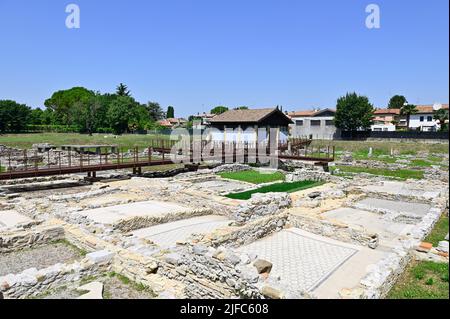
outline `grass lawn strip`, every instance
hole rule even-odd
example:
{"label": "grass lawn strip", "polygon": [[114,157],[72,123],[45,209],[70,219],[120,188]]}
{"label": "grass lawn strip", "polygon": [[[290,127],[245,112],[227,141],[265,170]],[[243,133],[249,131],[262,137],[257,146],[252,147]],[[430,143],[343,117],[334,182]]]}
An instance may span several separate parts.
{"label": "grass lawn strip", "polygon": [[284,173],[279,172],[269,173],[262,173],[258,171],[254,170],[250,170],[246,171],[234,172],[229,172],[219,173],[219,176],[223,178],[241,181],[250,183],[255,184],[260,184],[273,182],[278,181],[284,181],[285,177]]}
{"label": "grass lawn strip", "polygon": [[246,200],[250,199],[253,194],[258,193],[281,192],[286,192],[290,193],[310,188],[319,186],[324,184],[324,182],[310,181],[298,181],[300,182],[284,183],[279,183],[266,186],[256,189],[238,193],[232,193],[225,196],[232,199]]}

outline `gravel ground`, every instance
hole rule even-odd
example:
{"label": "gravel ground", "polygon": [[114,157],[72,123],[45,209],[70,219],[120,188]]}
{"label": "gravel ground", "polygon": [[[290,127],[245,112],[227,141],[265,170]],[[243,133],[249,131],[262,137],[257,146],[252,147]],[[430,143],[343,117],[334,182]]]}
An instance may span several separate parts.
{"label": "gravel ground", "polygon": [[[115,277],[105,277],[107,276],[95,279],[94,281],[98,281],[104,283],[103,299],[150,299],[155,298],[150,292],[136,288],[133,284],[126,284],[122,282],[122,281]],[[37,299],[75,299],[79,297],[83,292],[78,291],[75,289],[69,289],[65,287],[62,287],[48,294],[45,294]],[[79,285],[81,286],[86,283],[84,283]]]}
{"label": "gravel ground", "polygon": [[0,254],[0,277],[11,273],[16,274],[30,268],[43,269],[58,263],[70,263],[82,258],[82,255],[75,249],[63,243],[59,243],[55,244],[51,244],[31,249],[28,249],[17,252],[13,252],[5,254]]}

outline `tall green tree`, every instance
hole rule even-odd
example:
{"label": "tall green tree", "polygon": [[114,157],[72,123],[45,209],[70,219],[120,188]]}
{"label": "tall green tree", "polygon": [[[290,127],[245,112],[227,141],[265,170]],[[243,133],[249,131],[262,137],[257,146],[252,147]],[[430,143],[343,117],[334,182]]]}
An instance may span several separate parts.
{"label": "tall green tree", "polygon": [[14,101],[10,100],[0,100],[0,133],[9,132],[20,132],[24,130],[28,122],[29,116],[31,112],[31,108],[24,104],[20,104]]}
{"label": "tall green tree", "polygon": [[53,94],[51,98],[47,99],[44,103],[46,107],[54,111],[54,118],[55,124],[69,125],[73,125],[75,121],[77,114],[73,112],[73,108],[75,104],[80,101],[94,96],[96,94],[94,92],[82,87],[75,87],[68,90],[64,90],[58,91]]}
{"label": "tall green tree", "polygon": [[229,110],[228,107],[222,106],[218,106],[214,108],[209,112],[212,114],[217,114],[215,115],[221,114]]}
{"label": "tall green tree", "polygon": [[372,124],[373,113],[374,109],[372,104],[369,102],[368,98],[364,96],[360,96],[355,93],[347,93],[345,96],[341,97],[337,100],[336,112],[334,122],[336,127],[342,130],[347,131],[368,130]]}
{"label": "tall green tree", "polygon": [[246,106],[241,106],[234,108],[234,110],[246,110],[250,109]]}
{"label": "tall green tree", "polygon": [[31,110],[28,121],[28,124],[35,125],[40,125],[44,124],[43,121],[44,112],[43,110],[39,108],[36,108]]}
{"label": "tall green tree", "polygon": [[116,91],[116,95],[121,96],[131,97],[131,93],[126,84],[121,83],[117,86]]}
{"label": "tall green tree", "polygon": [[400,110],[400,114],[404,116],[406,116],[407,125],[407,129],[409,130],[410,124],[410,119],[411,115],[417,114],[418,110],[417,111],[416,105],[410,104],[405,104]]}
{"label": "tall green tree", "polygon": [[166,118],[175,118],[175,114],[174,107],[172,106],[168,106],[167,112],[166,114]]}
{"label": "tall green tree", "polygon": [[149,117],[154,121],[156,121],[164,119],[165,115],[159,103],[155,102],[148,102],[146,106],[148,113]]}
{"label": "tall green tree", "polygon": [[114,131],[115,134],[121,134],[125,132],[129,129],[129,124],[135,120],[135,109],[138,104],[131,97],[123,96],[118,96],[110,105],[107,114],[108,119],[111,127]]}
{"label": "tall green tree", "polygon": [[78,115],[75,122],[79,129],[83,133],[87,133],[91,136],[92,134],[98,127],[99,110],[101,110],[102,106],[102,102],[101,95],[96,95],[76,102],[73,109]]}
{"label": "tall green tree", "polygon": [[391,109],[400,109],[408,102],[404,96],[400,95],[394,95],[390,100],[388,104],[388,108]]}
{"label": "tall green tree", "polygon": [[434,119],[439,123],[441,132],[442,131],[444,131],[448,130],[448,124],[445,122],[449,120],[449,111],[450,110],[441,108],[441,109],[434,111]]}

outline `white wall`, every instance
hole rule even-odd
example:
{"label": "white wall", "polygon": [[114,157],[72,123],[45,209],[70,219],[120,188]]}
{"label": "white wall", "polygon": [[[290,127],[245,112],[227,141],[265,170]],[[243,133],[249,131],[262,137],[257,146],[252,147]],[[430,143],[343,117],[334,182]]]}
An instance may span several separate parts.
{"label": "white wall", "polygon": [[372,125],[371,128],[372,131],[396,131],[396,126],[392,124],[375,124],[377,125]]}
{"label": "white wall", "polygon": [[[423,130],[428,130],[431,128],[435,128],[436,130],[440,128],[440,126],[436,120],[434,120],[432,112],[428,114],[417,114],[411,115],[410,119],[410,123],[409,127],[413,129],[421,128],[422,126]],[[428,121],[427,117],[431,117],[431,121]],[[420,121],[421,117],[423,117],[424,121]]]}
{"label": "white wall", "polygon": [[[337,132],[337,128],[333,125],[327,126],[326,123],[327,120],[334,120],[334,117],[323,117],[317,116],[319,117],[296,117],[291,119],[295,122],[291,127],[293,132],[291,132],[294,137],[308,137],[312,134],[313,139],[333,139],[336,132]],[[311,120],[321,120],[321,126],[311,126]],[[299,126],[296,121],[300,121],[298,120],[303,120],[303,125]]]}

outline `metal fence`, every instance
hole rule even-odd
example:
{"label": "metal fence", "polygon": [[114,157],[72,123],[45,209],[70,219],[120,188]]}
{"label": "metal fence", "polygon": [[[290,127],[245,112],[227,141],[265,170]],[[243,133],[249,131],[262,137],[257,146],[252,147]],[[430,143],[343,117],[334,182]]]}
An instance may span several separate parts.
{"label": "metal fence", "polygon": [[341,139],[348,140],[365,140],[370,138],[381,139],[425,139],[448,140],[449,138],[449,132],[434,132],[412,131],[357,131],[353,132],[349,131],[341,131]]}

